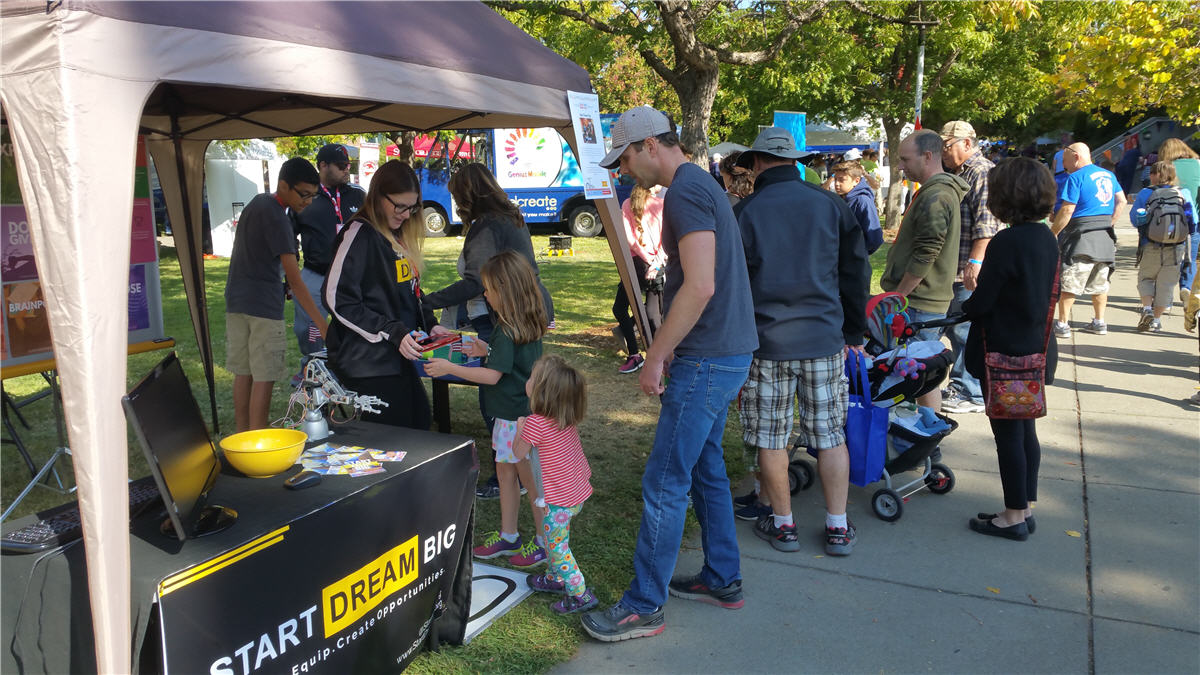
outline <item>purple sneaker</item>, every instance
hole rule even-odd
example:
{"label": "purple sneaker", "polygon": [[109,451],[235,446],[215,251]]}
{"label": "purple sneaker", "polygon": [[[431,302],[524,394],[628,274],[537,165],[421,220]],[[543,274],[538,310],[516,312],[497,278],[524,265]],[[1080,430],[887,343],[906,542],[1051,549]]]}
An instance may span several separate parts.
{"label": "purple sneaker", "polygon": [[526,579],[528,586],[535,591],[559,594],[566,594],[566,588],[564,583],[552,577],[548,574],[529,574]]}
{"label": "purple sneaker", "polygon": [[550,605],[551,610],[560,615],[572,614],[590,610],[598,606],[598,600],[591,589],[587,589],[582,596],[568,596]]}
{"label": "purple sneaker", "polygon": [[484,544],[473,549],[473,553],[474,557],[482,559],[489,559],[504,555],[507,556],[512,556],[522,548],[520,537],[514,542],[508,542],[503,539],[498,531],[491,531],[485,538]]}
{"label": "purple sneaker", "polygon": [[531,540],[520,547],[518,551],[508,559],[511,564],[518,567],[526,568],[535,566],[548,560],[544,549],[535,540]]}

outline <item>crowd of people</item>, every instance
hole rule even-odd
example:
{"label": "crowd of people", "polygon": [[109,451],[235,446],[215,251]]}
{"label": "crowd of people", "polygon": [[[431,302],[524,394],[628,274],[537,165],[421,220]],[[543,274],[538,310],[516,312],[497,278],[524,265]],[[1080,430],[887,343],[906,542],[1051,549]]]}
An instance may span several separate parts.
{"label": "crowd of people", "polygon": [[[478,368],[432,358],[423,364],[428,376],[454,376],[480,384],[479,409],[490,433],[496,475],[479,487],[478,497],[499,499],[501,529],[483,536],[473,555],[546,571],[527,575],[531,589],[562,596],[551,608],[560,614],[581,613],[584,631],[603,642],[655,635],[664,630],[668,595],[734,609],[744,606],[735,520],[753,520],[754,533],[778,551],[800,551],[787,471],[792,440],[816,454],[826,511],[821,525],[826,555],[851,555],[859,534],[846,509],[851,460],[845,430],[848,402],[844,363],[863,351],[871,273],[869,256],[883,244],[879,167],[875,151],[853,150],[830,162],[799,149],[788,130],[768,126],[749,149],[720,159],[715,177],[691,162],[672,121],[648,106],[627,110],[612,127],[612,148],[600,164],[637,182],[622,210],[624,229],[649,328],[640,346],[625,286],[618,285],[612,311],[627,355],[619,373],[637,373],[640,391],[660,398],[661,408],[642,482],[643,506],[629,587],[617,603],[602,610],[570,548],[570,525],[592,493],[591,472],[576,429],[586,412],[586,382],[561,355],[544,352],[543,338],[554,325],[554,303],[541,280],[525,221],[483,164],[464,165],[449,182],[465,233],[454,284],[427,294],[423,289],[421,186],[411,166],[394,160],[380,167],[366,192],[347,184],[348,155],[338,144],[320,149],[315,167],[303,158],[284,162],[275,191],[250,201],[239,222],[226,290],[228,352],[238,431],[266,427],[273,383],[285,377],[285,280],[297,307],[295,332],[303,359],[325,348],[330,368],[344,385],[390,404],[370,421],[423,429],[430,427],[430,406],[414,364],[423,355],[419,340],[468,326],[478,335],[465,350],[487,360]],[[1094,164],[1086,144],[1070,143],[1047,165],[1026,157],[987,159],[971,123],[958,120],[904,137],[897,153],[906,179],[918,185],[889,249],[879,285],[906,298],[908,320],[925,323],[958,317],[954,326],[922,329],[916,340],[948,340],[953,357],[948,382],[919,396],[918,404],[948,414],[987,413],[995,439],[1004,507],[966,519],[974,532],[1024,542],[1033,532],[1040,450],[1035,419],[1002,414],[988,390],[993,358],[1030,359],[1043,364],[1044,383],[1053,382],[1058,339],[1071,336],[1071,305],[1081,294],[1090,298],[1094,316],[1082,330],[1104,335],[1109,276],[1115,263],[1115,225],[1129,189],[1111,172]],[[1130,213],[1139,234],[1140,331],[1159,331],[1177,290],[1195,290],[1199,159],[1183,142],[1164,142]],[[738,397],[743,440],[757,454],[754,489],[734,498],[721,444],[730,404]],[[699,521],[705,561],[696,573],[673,577],[689,506]],[[526,541],[517,529],[522,494],[526,494],[538,530]]]}

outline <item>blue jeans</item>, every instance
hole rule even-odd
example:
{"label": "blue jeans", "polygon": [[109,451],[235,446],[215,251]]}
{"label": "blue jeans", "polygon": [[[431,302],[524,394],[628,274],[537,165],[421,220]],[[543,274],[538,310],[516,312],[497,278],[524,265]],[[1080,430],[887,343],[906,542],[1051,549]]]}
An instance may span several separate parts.
{"label": "blue jeans", "polygon": [[1200,232],[1189,235],[1189,260],[1184,262],[1180,269],[1180,288],[1190,289],[1197,271],[1197,257],[1200,247]]}
{"label": "blue jeans", "polygon": [[[314,325],[311,319],[296,299],[299,289],[292,289],[294,309],[294,329],[302,359],[302,365],[308,361],[308,355],[324,348],[324,341],[315,330],[310,339],[310,327]],[[328,311],[321,298],[321,287],[326,277],[306,268],[301,268],[301,276],[310,296],[317,307],[328,316]]]}
{"label": "blue jeans", "polygon": [[[913,323],[924,322],[943,319],[947,315],[944,313],[934,313],[910,307],[904,311],[908,317],[908,323]],[[909,341],[934,341],[940,339],[942,328],[924,328],[916,332],[917,333]]]}
{"label": "blue jeans", "polygon": [[701,571],[701,580],[711,588],[720,588],[740,580],[740,562],[730,488],[724,460],[722,440],[728,409],[747,377],[752,356],[746,355],[696,358],[676,356],[669,366],[669,382],[661,398],[662,406],[651,453],[645,468],[642,483],[644,506],[634,557],[634,578],[620,604],[639,614],[651,613],[665,604],[668,584],[673,573],[682,541],[689,489],[700,526],[705,563]]}
{"label": "blue jeans", "polygon": [[[944,328],[944,334],[948,336],[955,359],[950,372],[950,385],[962,395],[975,403],[983,404],[983,397],[980,382],[967,371],[965,365],[965,349],[970,327],[970,322],[965,322]],[[953,286],[954,297],[947,314],[961,313],[962,303],[972,295],[972,291],[966,289],[961,282],[955,282]]]}

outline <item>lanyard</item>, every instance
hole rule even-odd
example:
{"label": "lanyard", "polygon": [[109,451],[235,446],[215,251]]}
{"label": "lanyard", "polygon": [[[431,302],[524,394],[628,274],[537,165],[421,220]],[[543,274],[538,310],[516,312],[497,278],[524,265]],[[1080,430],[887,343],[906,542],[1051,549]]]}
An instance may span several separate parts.
{"label": "lanyard", "polygon": [[340,204],[340,190],[336,190],[332,192],[322,183],[319,188],[327,195],[333,204],[335,209],[335,213],[337,221],[335,227],[335,233],[339,233],[344,226]]}

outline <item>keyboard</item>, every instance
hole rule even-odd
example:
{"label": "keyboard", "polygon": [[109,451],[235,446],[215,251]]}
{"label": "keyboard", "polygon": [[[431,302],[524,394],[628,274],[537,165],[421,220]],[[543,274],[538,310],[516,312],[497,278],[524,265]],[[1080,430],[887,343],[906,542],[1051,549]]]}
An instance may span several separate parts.
{"label": "keyboard", "polygon": [[[82,524],[77,502],[71,502],[37,513],[38,521],[6,533],[0,539],[0,551],[4,554],[26,554],[62,546],[82,537]],[[134,517],[146,507],[159,498],[159,492],[152,475],[128,482],[129,490],[130,518]]]}

